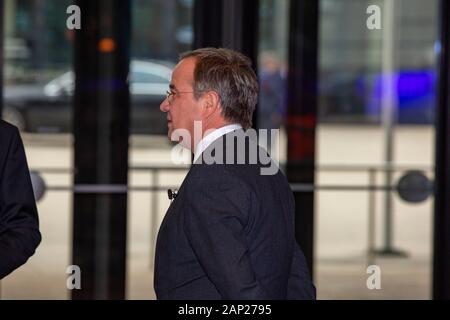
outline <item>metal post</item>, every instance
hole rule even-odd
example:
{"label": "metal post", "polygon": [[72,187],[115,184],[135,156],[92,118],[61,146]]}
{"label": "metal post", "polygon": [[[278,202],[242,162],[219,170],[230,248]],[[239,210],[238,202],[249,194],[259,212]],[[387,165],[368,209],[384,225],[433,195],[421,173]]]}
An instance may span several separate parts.
{"label": "metal post", "polygon": [[294,196],[296,204],[295,221],[295,227],[296,237],[305,255],[311,274],[313,274],[314,208],[315,147],[316,141],[315,137],[317,117],[318,75],[319,0],[314,0],[290,1],[288,88],[288,112],[287,123],[288,149],[286,169],[286,174],[290,183],[297,183],[306,184],[311,186],[310,192],[295,192]]}
{"label": "metal post", "polygon": [[222,12],[222,0],[217,0],[213,1],[209,0],[194,0],[194,17],[193,24],[194,32],[193,49],[210,46],[213,47],[218,47],[222,46],[222,21],[223,17]]}
{"label": "metal post", "polygon": [[155,249],[157,237],[158,227],[157,225],[158,221],[158,189],[157,191],[158,185],[158,173],[157,169],[151,170],[152,180],[152,187],[155,189],[152,191],[151,220],[151,247],[150,264],[151,268],[153,268]]}
{"label": "metal post", "polygon": [[[385,139],[385,162],[386,166],[385,177],[385,183],[388,187],[392,185],[393,146],[394,140],[394,132],[393,128],[396,115],[397,103],[396,83],[394,59],[395,49],[395,5],[394,0],[385,0],[383,8],[383,18],[384,23],[383,28],[382,53],[382,124],[384,129]],[[384,207],[385,211],[384,242],[384,248],[377,253],[384,255],[397,256],[404,256],[403,252],[396,250],[392,247],[393,218],[392,215],[392,191],[388,188],[385,193],[385,202]]]}
{"label": "metal post", "polygon": [[367,253],[368,257],[368,265],[373,265],[375,262],[375,255],[374,257],[375,249],[375,236],[376,222],[375,218],[376,210],[376,169],[370,168],[368,172],[369,174],[369,183],[368,206],[368,249]]}

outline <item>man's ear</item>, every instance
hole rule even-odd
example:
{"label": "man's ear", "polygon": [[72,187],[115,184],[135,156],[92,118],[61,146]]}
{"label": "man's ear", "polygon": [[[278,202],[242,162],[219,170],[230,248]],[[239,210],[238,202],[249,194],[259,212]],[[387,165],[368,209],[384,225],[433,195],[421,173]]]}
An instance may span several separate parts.
{"label": "man's ear", "polygon": [[208,117],[218,111],[219,111],[220,107],[220,98],[217,92],[213,91],[207,91],[209,92],[205,92],[203,96],[204,100],[204,110],[203,110],[206,117]]}

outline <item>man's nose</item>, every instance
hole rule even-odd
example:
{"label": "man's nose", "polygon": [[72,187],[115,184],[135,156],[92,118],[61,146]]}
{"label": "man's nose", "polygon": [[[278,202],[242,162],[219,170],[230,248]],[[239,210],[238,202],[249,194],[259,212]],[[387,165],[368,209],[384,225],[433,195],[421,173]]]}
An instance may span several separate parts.
{"label": "man's nose", "polygon": [[168,112],[169,110],[170,105],[169,104],[167,100],[167,98],[163,100],[160,105],[160,110],[163,112]]}

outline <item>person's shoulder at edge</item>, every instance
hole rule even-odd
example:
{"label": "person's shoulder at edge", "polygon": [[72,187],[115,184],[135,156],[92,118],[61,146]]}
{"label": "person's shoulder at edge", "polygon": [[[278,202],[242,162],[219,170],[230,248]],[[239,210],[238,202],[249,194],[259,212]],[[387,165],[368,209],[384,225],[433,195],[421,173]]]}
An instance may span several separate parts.
{"label": "person's shoulder at edge", "polygon": [[17,127],[1,119],[0,120],[0,152],[5,156],[8,149],[5,148],[7,148],[18,141],[21,141],[21,138],[20,133]]}
{"label": "person's shoulder at edge", "polygon": [[[6,192],[8,194],[2,199],[14,203],[20,203],[20,206],[15,205],[11,207],[7,202],[3,209],[8,209],[14,208],[13,214],[9,214],[3,215],[4,211],[0,209],[0,230],[3,226],[1,241],[0,260],[0,280],[8,275],[26,262],[34,253],[41,241],[42,237],[39,230],[39,221],[26,159],[19,131],[16,127],[4,121],[0,120],[0,156],[9,164],[8,175],[4,172],[0,172],[0,184],[10,181],[18,182],[21,185],[20,192],[17,192],[17,183],[11,188],[2,188],[2,193]],[[4,216],[8,218],[8,223],[5,224]],[[12,157],[8,154],[15,153]],[[0,198],[5,195],[0,193]]]}
{"label": "person's shoulder at edge", "polygon": [[10,135],[19,130],[13,125],[1,119],[0,120],[0,137],[4,137],[5,134],[9,134]]}

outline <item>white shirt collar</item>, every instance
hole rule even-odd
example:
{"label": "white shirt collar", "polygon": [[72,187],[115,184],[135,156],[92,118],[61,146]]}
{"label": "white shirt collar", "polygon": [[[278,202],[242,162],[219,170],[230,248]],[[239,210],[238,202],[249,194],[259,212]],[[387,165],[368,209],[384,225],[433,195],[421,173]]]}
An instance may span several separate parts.
{"label": "white shirt collar", "polygon": [[222,136],[228,133],[238,129],[242,129],[242,126],[239,124],[230,124],[217,129],[209,133],[200,140],[196,147],[194,157],[194,162],[198,159],[205,149],[213,142]]}

